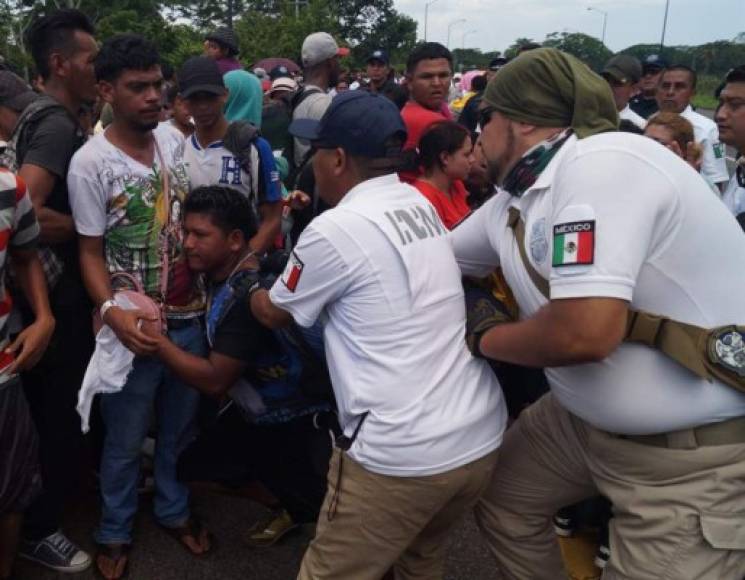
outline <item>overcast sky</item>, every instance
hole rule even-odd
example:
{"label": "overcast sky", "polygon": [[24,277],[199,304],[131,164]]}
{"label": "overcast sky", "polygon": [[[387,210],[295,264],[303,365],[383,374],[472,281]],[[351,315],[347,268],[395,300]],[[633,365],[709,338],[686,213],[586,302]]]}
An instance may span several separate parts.
{"label": "overcast sky", "polygon": [[[486,51],[503,50],[519,37],[527,37],[541,42],[548,33],[557,31],[581,32],[601,38],[603,26],[603,14],[587,7],[607,12],[606,46],[616,52],[636,43],[660,43],[666,0],[436,0],[429,8],[427,40],[446,43],[449,24],[465,17],[466,22],[451,26],[450,48],[461,48],[465,35],[465,45]],[[670,0],[665,45],[695,45],[722,39],[728,40],[745,30],[745,0]],[[419,39],[424,37],[425,0],[394,0],[394,4],[399,11],[412,17],[419,22]]]}

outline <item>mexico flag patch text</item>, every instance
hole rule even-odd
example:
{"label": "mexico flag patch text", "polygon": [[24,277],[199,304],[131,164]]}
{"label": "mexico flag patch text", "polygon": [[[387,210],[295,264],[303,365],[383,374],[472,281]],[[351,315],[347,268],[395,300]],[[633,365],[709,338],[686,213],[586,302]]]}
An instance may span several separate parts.
{"label": "mexico flag patch text", "polygon": [[282,275],[281,279],[290,292],[295,292],[298,283],[304,267],[303,263],[297,256],[293,250],[290,255],[287,265]]}
{"label": "mexico flag patch text", "polygon": [[593,264],[594,258],[594,252],[595,220],[564,223],[554,226],[553,253],[552,265],[555,267]]}

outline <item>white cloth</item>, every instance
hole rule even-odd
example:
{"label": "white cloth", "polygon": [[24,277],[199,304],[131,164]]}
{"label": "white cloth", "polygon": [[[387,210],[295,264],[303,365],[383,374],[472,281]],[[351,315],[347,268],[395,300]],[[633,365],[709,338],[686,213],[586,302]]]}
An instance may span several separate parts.
{"label": "white cloth", "polygon": [[[500,264],[506,279],[514,293],[523,317],[532,317],[547,301],[533,284],[519,256],[514,235],[507,224],[507,211],[510,205],[518,207],[525,222],[527,255],[540,274],[550,281],[551,299],[610,297],[629,301],[633,308],[708,328],[745,322],[745,303],[737,290],[745,286],[745,235],[721,202],[710,194],[706,184],[686,162],[648,138],[616,131],[579,140],[572,136],[531,187],[519,199],[500,192],[450,234],[463,274],[484,275]],[[655,349],[624,342],[606,359],[598,363],[546,369],[551,389],[563,407],[598,428],[622,434],[647,434],[671,431],[745,415],[745,395],[721,383],[702,380]],[[562,224],[594,221],[594,256],[591,264],[553,267],[554,228]]]}
{"label": "white cloth", "polygon": [[192,134],[185,142],[183,161],[186,167],[189,183],[190,191],[202,186],[210,186],[219,185],[235,189],[240,192],[248,199],[255,203],[259,189],[259,156],[257,148],[252,144],[250,159],[251,174],[247,173],[242,167],[239,159],[223,145],[222,139],[210,144],[206,147],[202,147],[196,138],[196,134]]}
{"label": "white cloth", "polygon": [[717,184],[728,181],[729,177],[726,165],[725,150],[719,139],[718,129],[716,123],[707,117],[695,112],[690,105],[680,114],[693,124],[695,141],[701,145],[703,152],[701,173],[709,182]]}
{"label": "white cloth", "polygon": [[300,237],[285,272],[269,293],[273,303],[291,313],[299,324],[309,326],[320,317],[324,325],[324,342],[343,432],[350,437],[364,413],[370,411],[349,454],[369,471],[395,476],[419,476],[445,472],[478,459],[499,446],[506,423],[506,411],[499,384],[485,361],[473,358],[465,344],[465,306],[460,274],[443,226],[435,210],[415,188],[400,182],[395,174],[366,181],[352,189],[337,206],[313,220]]}
{"label": "white cloth", "polygon": [[[78,395],[78,401],[76,409],[81,418],[81,428],[83,433],[87,433],[89,429],[89,420],[92,403],[96,394],[116,393],[121,391],[133,367],[134,353],[121,343],[114,332],[108,325],[104,324],[97,334],[95,349],[85,373]],[[116,293],[114,299],[119,306],[126,310],[137,309],[122,293]]]}
{"label": "white cloth", "polygon": [[625,120],[629,121],[638,127],[639,129],[644,130],[647,123],[646,119],[645,119],[632,110],[628,104],[623,110],[619,112],[619,117],[621,120]]}

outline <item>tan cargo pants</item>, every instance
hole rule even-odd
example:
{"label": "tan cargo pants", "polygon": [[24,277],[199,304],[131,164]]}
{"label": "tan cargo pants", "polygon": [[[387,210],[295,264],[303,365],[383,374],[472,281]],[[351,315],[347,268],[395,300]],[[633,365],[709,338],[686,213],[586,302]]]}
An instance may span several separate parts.
{"label": "tan cargo pants", "polygon": [[[442,578],[448,534],[456,522],[473,507],[491,478],[497,458],[497,450],[483,458],[445,473],[426,477],[391,477],[370,472],[335,448],[329,469],[327,494],[320,512],[316,534],[303,559],[298,580],[380,580],[392,566],[395,580],[437,580]],[[329,520],[329,512],[336,490],[340,461],[342,469],[341,485],[333,518]]]}
{"label": "tan cargo pants", "polygon": [[549,394],[527,409],[507,432],[500,453],[499,465],[489,486],[476,508],[477,519],[505,580],[555,580],[566,578],[551,519],[559,508],[600,493],[612,501],[614,513],[610,528],[611,557],[602,578],[609,580],[742,580],[745,576],[745,444],[738,444],[682,449],[653,447],[625,440],[596,429],[564,410]]}

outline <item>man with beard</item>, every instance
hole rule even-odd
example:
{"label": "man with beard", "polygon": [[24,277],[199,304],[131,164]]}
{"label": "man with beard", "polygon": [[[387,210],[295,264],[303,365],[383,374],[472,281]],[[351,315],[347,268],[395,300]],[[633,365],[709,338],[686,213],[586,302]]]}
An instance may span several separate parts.
{"label": "man with beard", "polygon": [[210,537],[189,512],[189,489],[176,478],[176,459],[191,437],[199,396],[197,392],[165,370],[165,365],[152,357],[158,342],[141,330],[142,312],[123,309],[113,294],[123,286],[131,288],[131,283],[111,275],[124,273],[141,285],[143,292],[159,303],[169,339],[186,351],[202,356],[207,350],[200,321],[204,308],[204,293],[189,271],[181,250],[182,228],[179,209],[189,189],[183,159],[183,140],[168,127],[158,128],[163,82],[158,52],[151,43],[136,35],[118,35],[105,42],[96,60],[96,73],[102,98],[113,107],[114,120],[104,133],[95,136],[74,155],[68,178],[74,220],[80,239],[80,262],[86,288],[104,323],[112,329],[119,341],[136,355],[122,390],[102,395],[100,408],[106,433],[100,467],[101,521],[95,537],[100,549],[95,560],[99,572],[106,579],[120,578],[125,572],[128,551],[132,541],[132,527],[137,508],[137,483],[140,471],[140,448],[149,428],[154,406],[158,432],[155,456],[155,516],[160,525],[197,556],[210,550]]}
{"label": "man with beard", "polygon": [[[301,58],[303,67],[304,87],[293,100],[293,120],[302,119],[320,120],[331,102],[332,96],[328,94],[330,88],[335,87],[339,79],[340,71],[339,57],[349,55],[349,48],[339,47],[331,35],[325,32],[316,32],[306,37],[303,43],[301,51]],[[304,140],[295,138],[294,146],[293,165],[299,166],[310,149],[310,145]]]}
{"label": "man with beard", "polygon": [[562,576],[562,562],[551,519],[558,508],[600,493],[612,501],[614,516],[610,523],[611,554],[603,578],[707,580],[744,577],[745,543],[743,538],[742,481],[745,476],[745,390],[741,349],[745,319],[745,306],[733,289],[745,286],[745,246],[739,226],[690,166],[647,138],[616,131],[618,114],[605,82],[574,57],[547,47],[523,55],[502,69],[487,88],[482,103],[481,142],[493,178],[509,195],[493,197],[450,235],[463,274],[481,276],[500,265],[520,307],[521,320],[477,329],[468,339],[474,354],[500,361],[545,368],[551,391],[522,413],[505,437],[497,470],[475,512],[503,577],[554,580]]}

